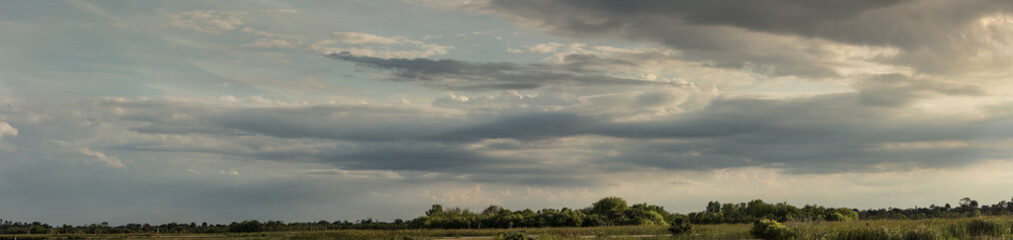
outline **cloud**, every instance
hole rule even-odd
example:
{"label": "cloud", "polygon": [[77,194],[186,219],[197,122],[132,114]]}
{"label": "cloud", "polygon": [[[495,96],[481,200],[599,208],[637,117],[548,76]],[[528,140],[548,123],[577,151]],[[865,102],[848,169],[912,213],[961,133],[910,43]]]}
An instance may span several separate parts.
{"label": "cloud", "polygon": [[350,51],[328,55],[330,58],[354,63],[363,66],[386,71],[390,73],[389,79],[396,81],[417,82],[427,87],[443,89],[460,90],[500,90],[533,89],[550,85],[589,86],[619,86],[665,84],[647,81],[614,77],[598,72],[587,69],[561,67],[538,64],[490,63],[474,63],[448,59],[436,60],[417,58],[413,59],[395,58],[389,59],[356,55]]}
{"label": "cloud", "polygon": [[528,48],[530,52],[541,53],[549,53],[557,51],[557,49],[565,45],[558,43],[544,43],[542,44],[538,44],[534,46]]}
{"label": "cloud", "polygon": [[17,129],[13,127],[8,123],[3,121],[0,121],[0,140],[2,140],[4,135],[5,136],[17,136],[18,134],[18,129]]}
{"label": "cloud", "polygon": [[986,91],[976,84],[956,83],[934,79],[923,79],[909,77],[897,74],[886,74],[870,76],[860,81],[855,85],[863,102],[870,105],[881,106],[891,106],[895,107],[908,104],[915,100],[926,98],[935,95],[968,96],[981,96],[986,95]]}
{"label": "cloud", "polygon": [[115,156],[108,156],[102,152],[86,148],[80,148],[76,150],[82,154],[93,157],[100,162],[104,163],[108,166],[116,168],[125,168],[126,166]]}
{"label": "cloud", "polygon": [[407,41],[406,39],[402,38],[398,39],[394,38],[385,37],[367,33],[353,32],[336,32],[332,34],[337,40],[338,42],[346,44],[394,44],[401,43]]}
{"label": "cloud", "polygon": [[[853,65],[853,70],[874,66],[881,68],[890,66],[910,67],[919,72],[933,74],[1008,74],[1008,70],[1000,68],[1013,60],[1013,56],[998,50],[1008,48],[1013,31],[1008,15],[1013,5],[1007,2],[923,1],[837,1],[815,3],[771,0],[743,2],[731,1],[682,2],[654,1],[631,3],[617,1],[500,1],[476,2],[459,7],[476,11],[496,13],[520,24],[562,35],[583,38],[611,37],[628,40],[660,43],[680,51],[682,58],[711,64],[718,67],[749,70],[772,76],[797,76],[809,78],[833,78],[842,76],[842,64]],[[878,48],[893,53],[872,58],[860,58],[836,50],[842,47],[859,49],[864,46]],[[550,51],[553,45],[537,45],[531,50]]]}
{"label": "cloud", "polygon": [[[314,51],[325,55],[338,54],[346,52],[358,56],[381,58],[422,58],[437,55],[444,55],[453,47],[420,41],[398,36],[394,37],[386,37],[367,33],[355,32],[336,32],[332,34],[335,40],[323,40],[314,44],[309,48]],[[339,43],[341,46],[334,46]]]}
{"label": "cloud", "polygon": [[170,25],[177,28],[186,29],[209,33],[219,33],[234,30],[243,25],[248,21],[248,13],[241,11],[226,11],[204,10],[177,13],[168,15]]}
{"label": "cloud", "polygon": [[107,166],[115,168],[126,168],[122,161],[116,156],[110,156],[100,151],[94,150],[83,144],[79,143],[73,143],[61,140],[55,140],[50,141],[57,144],[62,147],[66,148],[76,153],[84,155],[90,157],[84,161],[88,163],[96,162],[104,164]]}
{"label": "cloud", "polygon": [[[657,180],[670,187],[667,179],[676,176],[698,176],[716,172],[735,174],[752,169],[767,182],[779,183],[764,177],[828,176],[931,169],[955,169],[1009,156],[1008,143],[1013,137],[1009,116],[999,114],[970,119],[954,115],[937,115],[903,105],[888,107],[867,103],[859,92],[779,99],[719,96],[695,88],[641,86],[600,94],[547,88],[530,92],[509,91],[448,95],[431,103],[397,104],[347,102],[343,103],[267,101],[254,102],[241,98],[103,98],[55,107],[18,106],[3,117],[21,131],[18,137],[3,140],[21,149],[18,155],[4,155],[44,162],[63,163],[70,159],[121,172],[114,160],[134,171],[150,173],[149,166],[158,166],[161,175],[194,174],[193,178],[221,183],[214,186],[176,190],[185,195],[171,198],[174,203],[218,206],[196,196],[223,189],[235,189],[213,195],[216,200],[260,196],[258,192],[305,183],[318,183],[286,192],[299,197],[324,188],[344,194],[367,194],[355,189],[331,189],[332,182],[356,182],[375,192],[413,195],[432,188],[432,196],[449,201],[436,186],[483,183],[482,193],[511,199],[497,189],[511,189],[518,199],[532,185],[531,197],[556,196],[562,201],[565,189],[591,188],[594,194],[607,194],[610,188],[629,188]],[[708,182],[722,182],[703,175],[697,182],[683,180],[681,189],[701,191]],[[286,183],[253,188],[250,178],[259,183],[279,181]],[[70,145],[53,144],[49,139],[64,141]],[[222,211],[240,211],[241,206]],[[313,201],[333,199],[329,195]]]}
{"label": "cloud", "polygon": [[255,47],[264,48],[276,48],[289,49],[293,48],[297,45],[285,39],[272,39],[262,38],[250,43],[244,44],[243,46]]}
{"label": "cloud", "polygon": [[347,170],[335,168],[330,168],[326,169],[313,169],[305,170],[304,172],[312,174],[320,174],[339,175],[345,177],[359,179],[402,179],[405,177],[400,174],[394,171],[361,170]]}
{"label": "cloud", "polygon": [[[699,170],[751,166],[786,169],[799,173],[812,172],[893,171],[915,167],[942,168],[961,165],[964,160],[972,162],[1001,157],[1004,150],[996,145],[931,145],[921,144],[922,148],[884,148],[880,146],[903,146],[923,142],[962,142],[982,138],[981,132],[991,132],[990,141],[1003,141],[1013,136],[1013,131],[995,125],[1003,116],[974,120],[963,120],[958,116],[944,117],[908,109],[883,108],[867,105],[858,93],[846,93],[787,100],[736,99],[717,99],[704,109],[645,121],[615,122],[597,115],[554,113],[535,113],[507,118],[450,132],[440,139],[473,142],[488,139],[514,139],[525,142],[566,137],[601,136],[614,139],[615,143],[585,147],[614,153],[594,157],[602,164],[632,164],[636,166]],[[897,117],[902,112],[909,117]]]}
{"label": "cloud", "polygon": [[[495,180],[525,182],[533,171],[548,171],[557,176],[543,181],[569,184],[581,178],[565,168],[530,169],[524,166],[599,164],[601,171],[631,171],[641,168],[658,168],[676,170],[704,170],[753,166],[787,170],[795,173],[881,171],[898,171],[913,168],[946,168],[1002,157],[1006,152],[1000,143],[1013,138],[1013,127],[1005,123],[1007,115],[990,115],[969,119],[956,115],[944,115],[904,106],[901,102],[869,99],[878,92],[853,92],[784,99],[709,97],[691,89],[675,88],[583,97],[575,99],[548,94],[525,96],[510,91],[499,95],[467,97],[453,95],[433,103],[466,111],[375,105],[324,105],[208,108],[189,103],[158,100],[106,100],[97,105],[118,112],[116,118],[145,124],[130,130],[143,135],[185,134],[187,140],[163,137],[129,141],[118,148],[140,151],[199,152],[274,161],[326,163],[345,170],[376,170],[402,172],[431,172],[459,175],[482,173]],[[912,94],[979,94],[975,91],[958,87],[949,92],[925,92],[914,87]],[[543,107],[505,109],[494,103],[506,100],[506,105],[524,104]]]}

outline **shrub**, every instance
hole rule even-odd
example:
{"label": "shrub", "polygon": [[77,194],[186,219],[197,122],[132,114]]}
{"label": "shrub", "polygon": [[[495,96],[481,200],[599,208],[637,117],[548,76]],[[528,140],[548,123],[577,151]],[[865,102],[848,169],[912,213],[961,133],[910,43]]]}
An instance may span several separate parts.
{"label": "shrub", "polygon": [[676,218],[672,223],[669,228],[669,232],[671,232],[673,236],[677,236],[683,234],[689,233],[692,229],[692,223],[690,223],[689,219],[683,218]]}
{"label": "shrub", "polygon": [[838,208],[832,210],[825,218],[825,220],[830,221],[851,221],[858,220],[858,213],[850,209],[844,208]]}
{"label": "shrub", "polygon": [[795,234],[792,230],[780,223],[774,220],[767,219],[763,219],[755,222],[753,227],[750,232],[751,235],[757,238],[768,240],[784,240],[793,239]]}

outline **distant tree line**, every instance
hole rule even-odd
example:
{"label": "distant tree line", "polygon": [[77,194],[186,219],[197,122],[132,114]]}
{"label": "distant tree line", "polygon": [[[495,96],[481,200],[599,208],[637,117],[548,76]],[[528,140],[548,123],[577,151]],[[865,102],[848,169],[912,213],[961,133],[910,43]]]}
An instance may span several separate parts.
{"label": "distant tree line", "polygon": [[6,221],[0,220],[0,234],[121,234],[142,233],[155,234],[162,233],[166,234],[252,232],[285,231],[316,231],[346,229],[408,229],[408,225],[402,220],[397,220],[393,222],[383,222],[365,219],[353,222],[345,221],[326,222],[322,220],[318,222],[298,222],[286,223],[282,221],[264,221],[250,220],[228,224],[186,223],[171,223],[156,225],[131,223],[119,226],[111,226],[107,223],[73,226],[69,225],[53,226],[37,222],[27,223]]}
{"label": "distant tree line", "polygon": [[1013,199],[1010,201],[1003,200],[995,204],[989,205],[979,205],[978,201],[965,197],[958,202],[958,206],[954,207],[949,204],[939,206],[934,204],[927,207],[918,207],[906,209],[891,208],[885,209],[872,209],[860,211],[859,216],[863,219],[915,219],[938,218],[956,218],[986,216],[998,216],[1013,215]]}
{"label": "distant tree line", "polygon": [[1013,201],[1003,201],[990,205],[980,205],[977,201],[964,197],[955,208],[949,204],[905,209],[896,208],[863,210],[843,208],[831,208],[815,205],[806,205],[800,208],[786,203],[768,203],[758,200],[740,203],[722,203],[715,201],[709,202],[704,211],[690,213],[686,215],[668,212],[661,206],[644,203],[629,205],[624,199],[617,197],[607,197],[593,203],[587,207],[579,209],[554,209],[548,208],[536,211],[529,209],[513,211],[494,204],[479,212],[458,208],[444,208],[440,205],[434,205],[422,216],[409,220],[398,219],[390,222],[365,219],[352,222],[346,221],[290,222],[249,220],[227,224],[189,223],[172,223],[156,225],[134,223],[118,226],[111,226],[107,223],[74,226],[68,225],[55,226],[37,222],[13,222],[0,219],[0,234],[128,234],[133,233],[156,234],[254,232],[283,231],[316,231],[346,229],[408,229],[431,228],[467,228],[572,227],[629,225],[664,225],[687,222],[694,224],[752,223],[763,219],[772,219],[780,222],[793,221],[848,221],[860,219],[900,219],[955,218],[1006,215],[1013,215]]}
{"label": "distant tree line", "polygon": [[858,220],[860,215],[856,210],[844,208],[831,208],[815,205],[806,205],[801,208],[785,203],[776,203],[774,204],[766,203],[761,200],[753,200],[748,202],[735,204],[731,203],[726,203],[722,204],[716,201],[712,201],[708,203],[705,211],[690,213],[688,216],[691,222],[695,224],[747,223],[752,223],[762,219],[772,219],[780,222],[791,221],[847,221]]}
{"label": "distant tree line", "polygon": [[865,210],[842,208],[831,208],[815,205],[806,205],[800,208],[784,203],[771,204],[758,200],[742,203],[720,203],[716,201],[709,202],[705,211],[687,214],[693,224],[744,223],[752,223],[762,219],[772,219],[780,222],[793,221],[847,221],[861,219],[865,220],[880,219],[914,219],[937,218],[956,218],[986,216],[1000,216],[1013,214],[1013,200],[1009,201],[1004,200],[992,205],[981,205],[975,200],[965,197],[959,201],[959,206],[953,208],[949,203],[943,206],[931,205],[927,207],[918,207],[906,209],[895,208],[881,209],[869,209]]}
{"label": "distant tree line", "polygon": [[473,212],[467,209],[454,208],[445,209],[440,205],[435,205],[423,215],[413,220],[408,224],[413,228],[502,228],[525,227],[573,227],[596,226],[629,225],[665,225],[677,218],[684,218],[684,215],[670,213],[660,206],[643,203],[628,205],[626,201],[618,197],[608,197],[595,202],[591,206],[581,209],[553,209],[549,208],[536,211],[529,209],[512,211],[496,205],[490,206],[480,212]]}

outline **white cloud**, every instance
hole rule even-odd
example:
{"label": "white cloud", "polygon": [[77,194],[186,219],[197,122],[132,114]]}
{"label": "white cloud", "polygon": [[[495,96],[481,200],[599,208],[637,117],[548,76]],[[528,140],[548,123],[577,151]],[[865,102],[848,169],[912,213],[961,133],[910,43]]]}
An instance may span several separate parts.
{"label": "white cloud", "polygon": [[118,168],[125,168],[126,166],[115,156],[109,156],[100,151],[94,150],[87,148],[78,148],[77,151],[82,154],[93,157],[100,162],[105,164],[108,166]]}
{"label": "white cloud", "polygon": [[3,136],[17,136],[18,134],[18,129],[15,128],[10,125],[6,122],[2,121],[0,121],[0,140],[2,140]]}
{"label": "white cloud", "polygon": [[356,32],[334,32],[335,40],[322,40],[310,46],[312,50],[325,55],[342,53],[346,52],[356,56],[383,58],[423,58],[435,55],[443,55],[448,53],[448,51],[454,47],[430,43],[399,36],[389,37],[381,36],[373,34]]}
{"label": "white cloud", "polygon": [[353,32],[334,32],[333,34],[338,42],[346,44],[394,44],[401,43],[405,39],[402,37],[394,37],[396,38],[385,37],[367,33]]}
{"label": "white cloud", "polygon": [[243,46],[253,47],[268,48],[280,48],[289,49],[294,48],[296,44],[284,39],[274,39],[262,38],[250,43],[244,44]]}
{"label": "white cloud", "polygon": [[305,173],[316,174],[322,174],[335,175],[340,176],[345,178],[360,179],[403,179],[404,177],[400,174],[396,172],[392,171],[380,170],[349,170],[334,168],[328,169],[310,169],[301,171]]}
{"label": "white cloud", "polygon": [[88,147],[81,143],[72,143],[67,141],[59,140],[55,140],[51,142],[77,153],[92,157],[92,158],[84,161],[88,163],[97,162],[102,163],[110,167],[119,168],[127,168],[123,163],[118,157],[109,155],[97,150],[94,150]]}
{"label": "white cloud", "polygon": [[559,48],[565,45],[560,43],[556,43],[552,42],[554,43],[548,43],[538,44],[529,48],[530,51],[538,53],[549,53],[556,52],[558,48]]}
{"label": "white cloud", "polygon": [[248,13],[241,11],[230,12],[226,11],[202,10],[197,11],[190,11],[167,15],[170,20],[169,24],[177,28],[186,29],[209,33],[220,33],[224,31],[231,31],[245,24],[248,19]]}
{"label": "white cloud", "polygon": [[300,40],[308,38],[302,35],[295,35],[281,34],[258,30],[248,27],[242,27],[241,31],[246,33],[250,33],[258,36],[271,38],[292,39],[296,39]]}

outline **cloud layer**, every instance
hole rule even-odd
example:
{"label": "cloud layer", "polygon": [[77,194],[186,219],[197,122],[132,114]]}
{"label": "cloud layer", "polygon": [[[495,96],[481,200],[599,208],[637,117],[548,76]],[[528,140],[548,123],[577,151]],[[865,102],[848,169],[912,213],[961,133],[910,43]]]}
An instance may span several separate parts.
{"label": "cloud layer", "polygon": [[434,202],[479,208],[495,203],[511,208],[585,206],[600,197],[617,194],[633,201],[658,203],[679,211],[697,211],[707,200],[738,201],[753,199],[861,207],[928,205],[968,195],[987,202],[1009,198],[993,190],[1008,185],[1010,158],[1013,133],[1010,37],[1013,33],[1010,4],[997,1],[920,0],[872,1],[500,1],[453,2],[258,2],[238,5],[219,2],[141,2],[121,6],[107,3],[47,4],[15,2],[0,11],[0,176],[0,200],[18,208],[0,206],[0,215],[53,223],[207,221],[225,222],[249,219],[298,221],[411,218]]}

